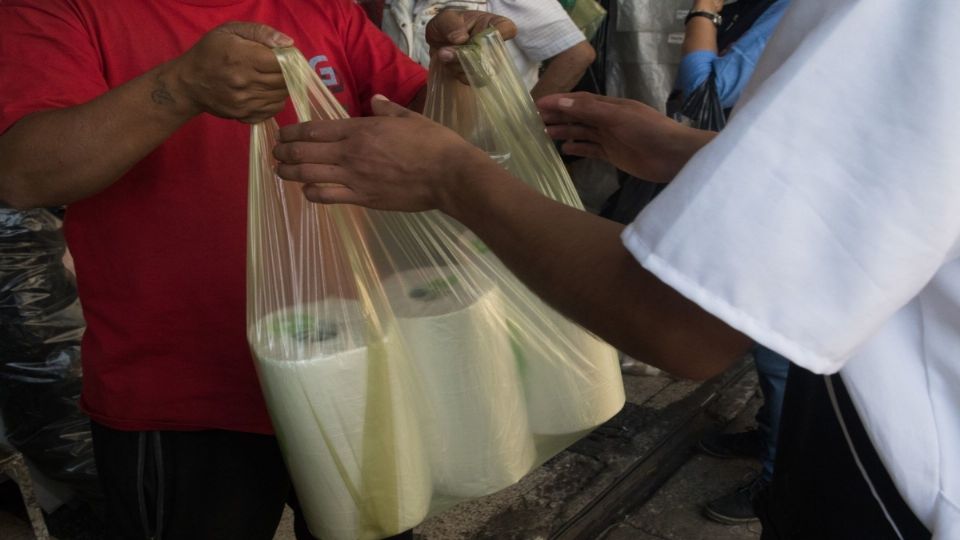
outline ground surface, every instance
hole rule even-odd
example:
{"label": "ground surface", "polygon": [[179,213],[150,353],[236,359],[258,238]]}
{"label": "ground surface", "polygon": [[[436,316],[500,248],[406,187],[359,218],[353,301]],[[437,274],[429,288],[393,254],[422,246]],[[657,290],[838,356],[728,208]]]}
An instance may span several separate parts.
{"label": "ground surface", "polygon": [[[732,429],[751,423],[757,402],[746,402],[753,394],[754,379],[750,370],[743,370],[739,382],[716,391],[700,384],[660,377],[625,376],[629,402],[623,412],[602,428],[552,460],[513,487],[479,501],[463,504],[425,522],[415,533],[422,540],[579,538],[621,540],[681,539],[686,540],[755,540],[760,537],[758,525],[731,527],[712,523],[702,516],[702,503],[740,484],[758,465],[742,460],[718,460],[692,453],[690,440],[676,437],[688,427],[718,426],[735,417]],[[640,466],[654,459],[652,470],[667,467],[655,459],[657,452],[675,455],[680,460],[669,466],[665,483],[650,484],[650,497],[638,493],[639,507],[629,497],[614,498],[609,494],[631,474],[637,477]],[[24,540],[32,538],[29,527],[10,506],[9,497],[0,502],[0,540]],[[601,523],[606,531],[579,533],[568,524],[584,521],[583,515],[616,516]],[[96,540],[99,536],[75,526],[59,535],[60,540]],[[293,540],[292,517],[287,511],[274,540]],[[712,416],[725,417],[707,424],[702,418],[709,402]],[[604,504],[618,505],[616,509],[604,509]]]}

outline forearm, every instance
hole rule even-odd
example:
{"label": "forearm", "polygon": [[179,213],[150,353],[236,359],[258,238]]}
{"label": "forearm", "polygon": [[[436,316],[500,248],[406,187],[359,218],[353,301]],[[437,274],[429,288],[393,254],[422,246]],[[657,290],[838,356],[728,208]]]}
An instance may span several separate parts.
{"label": "forearm", "polygon": [[579,82],[583,75],[595,59],[596,54],[592,46],[588,42],[583,41],[559,54],[550,60],[536,85],[530,90],[535,100],[544,96],[559,93],[568,92]]}
{"label": "forearm", "polygon": [[[682,54],[686,55],[692,52],[704,50],[717,53],[717,28],[711,21],[703,17],[693,17],[686,26],[684,40],[682,46]],[[722,8],[722,2],[717,2],[717,0],[697,0],[692,7],[692,11],[706,11],[716,13]]]}
{"label": "forearm", "polygon": [[69,204],[100,191],[119,179],[126,171],[157,147],[184,123],[197,113],[190,102],[177,89],[177,82],[170,70],[170,64],[165,64],[84,104],[68,108],[38,112],[23,118],[0,137],[0,201],[11,206],[23,208]]}
{"label": "forearm", "polygon": [[455,199],[446,203],[446,210],[476,233],[522,281],[557,309],[619,348],[677,375],[694,378],[705,378],[720,372],[730,365],[750,347],[750,340],[686,299],[645,270],[624,247],[620,239],[622,226],[542,197],[498,167],[477,162],[467,169],[472,171],[470,182],[464,182]]}

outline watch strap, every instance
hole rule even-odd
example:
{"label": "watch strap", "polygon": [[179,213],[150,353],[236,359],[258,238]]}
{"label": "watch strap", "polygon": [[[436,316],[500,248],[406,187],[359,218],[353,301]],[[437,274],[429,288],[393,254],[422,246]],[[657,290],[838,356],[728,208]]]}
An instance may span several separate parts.
{"label": "watch strap", "polygon": [[708,11],[700,10],[695,10],[689,12],[685,19],[684,24],[688,24],[693,17],[702,17],[706,18],[712,22],[716,27],[720,27],[722,23],[722,17],[720,14]]}

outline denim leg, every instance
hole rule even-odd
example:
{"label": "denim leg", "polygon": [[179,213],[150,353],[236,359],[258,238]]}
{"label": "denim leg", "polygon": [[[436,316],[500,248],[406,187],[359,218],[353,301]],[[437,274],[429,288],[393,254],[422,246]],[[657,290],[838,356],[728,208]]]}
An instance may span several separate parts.
{"label": "denim leg", "polygon": [[762,477],[768,481],[772,479],[779,429],[779,425],[790,362],[786,358],[758,344],[753,351],[754,358],[764,402],[758,411],[756,418],[764,443],[762,463],[763,467]]}

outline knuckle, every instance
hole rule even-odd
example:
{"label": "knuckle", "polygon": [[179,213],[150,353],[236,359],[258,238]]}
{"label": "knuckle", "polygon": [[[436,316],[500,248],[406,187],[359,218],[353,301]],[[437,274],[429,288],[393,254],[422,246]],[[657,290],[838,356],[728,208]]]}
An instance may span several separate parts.
{"label": "knuckle", "polygon": [[295,142],[288,145],[287,150],[287,161],[299,163],[303,160],[305,153],[305,149],[303,143]]}
{"label": "knuckle", "polygon": [[228,74],[225,81],[227,86],[234,89],[241,89],[247,86],[248,82],[246,77],[239,73],[235,72]]}
{"label": "knuckle", "polygon": [[250,97],[247,92],[234,92],[230,97],[230,106],[238,110],[249,110],[248,104]]}

